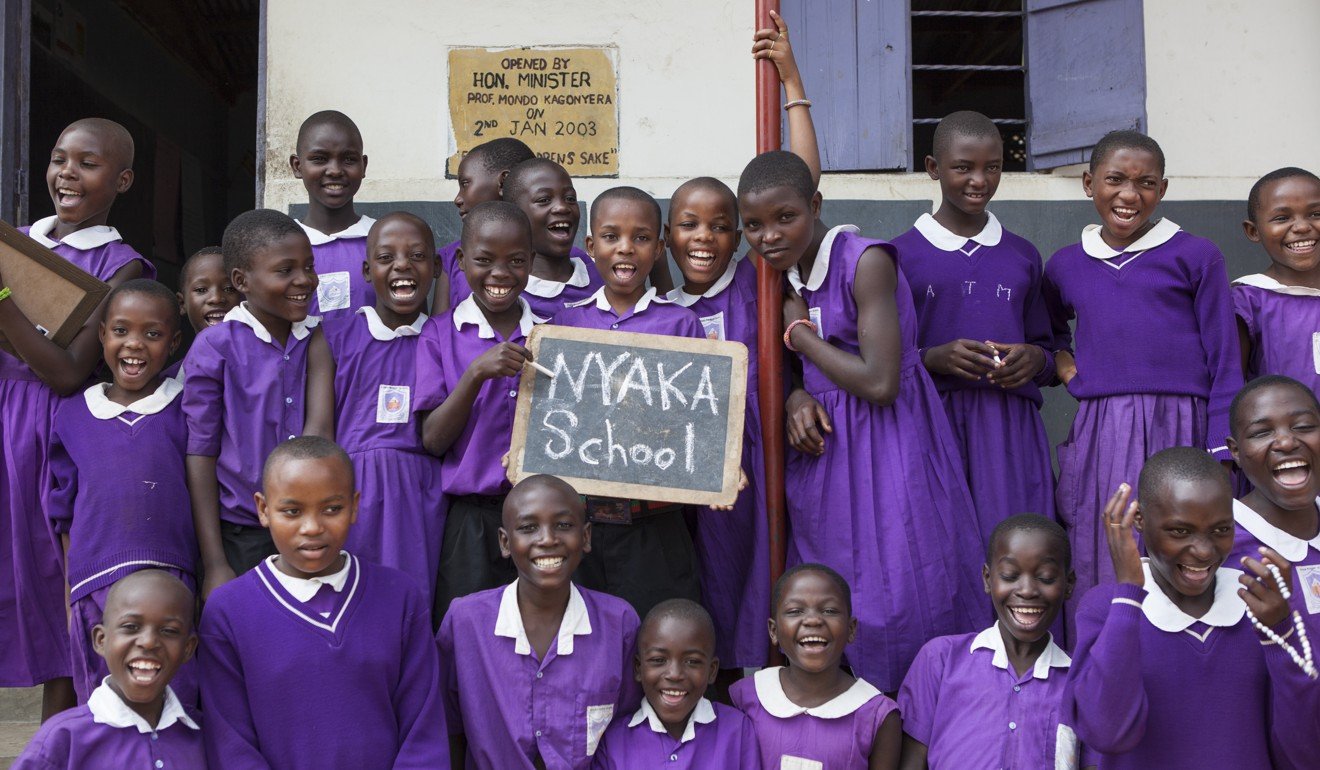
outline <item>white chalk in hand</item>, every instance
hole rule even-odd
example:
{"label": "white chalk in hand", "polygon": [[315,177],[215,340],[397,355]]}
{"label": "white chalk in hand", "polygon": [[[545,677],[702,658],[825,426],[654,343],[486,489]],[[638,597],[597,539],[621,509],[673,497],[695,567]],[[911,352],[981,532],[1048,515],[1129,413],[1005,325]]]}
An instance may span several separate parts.
{"label": "white chalk in hand", "polygon": [[552,379],[556,376],[554,371],[551,370],[546,367],[531,360],[527,360],[525,363]]}

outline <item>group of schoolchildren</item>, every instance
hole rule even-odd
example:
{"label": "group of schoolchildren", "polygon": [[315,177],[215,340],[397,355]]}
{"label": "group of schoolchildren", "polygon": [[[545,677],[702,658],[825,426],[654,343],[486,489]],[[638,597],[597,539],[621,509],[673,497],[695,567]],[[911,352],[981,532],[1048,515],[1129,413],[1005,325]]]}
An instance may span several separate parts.
{"label": "group of schoolchildren", "polygon": [[[819,159],[810,112],[781,19],[755,34],[753,56],[773,62],[784,84],[793,152],[766,152],[748,163],[735,191],[705,176],[680,185],[665,211],[644,191],[616,186],[591,201],[586,253],[573,247],[581,214],[570,174],[514,139],[497,139],[467,152],[458,170],[462,239],[437,250],[430,225],[409,212],[360,217],[352,203],[368,164],[359,131],[344,114],[321,111],[302,124],[291,166],[310,194],[301,222],[267,209],[244,213],[184,265],[176,295],[106,222],[112,202],[132,184],[132,137],[110,120],[78,120],[59,136],[46,177],[56,214],[31,225],[28,235],[114,289],[67,349],[47,339],[0,288],[0,328],[13,351],[0,353],[0,522],[13,563],[0,585],[0,687],[48,682],[45,721],[17,768],[783,768],[1314,768],[1320,760],[1320,689],[1311,644],[1320,638],[1320,345],[1320,178],[1291,167],[1265,176],[1249,192],[1246,237],[1263,245],[1271,267],[1230,284],[1220,250],[1155,214],[1168,182],[1159,145],[1133,130],[1110,133],[1094,149],[1082,182],[1101,219],[1048,261],[987,211],[1004,164],[1000,133],[984,115],[960,111],[940,122],[925,169],[941,188],[940,207],[890,243],[820,221]],[[738,341],[751,353],[742,463],[746,486],[729,510],[586,496],[551,475],[508,484],[505,465],[529,331],[540,323]],[[757,384],[756,258],[786,275],[782,334],[792,379],[787,399],[789,570],[771,587]],[[1063,383],[1080,404],[1055,477],[1039,409],[1043,388]],[[181,363],[171,367],[185,317],[198,334]],[[71,673],[76,709],[56,684]],[[788,665],[766,667],[772,645]],[[683,278],[671,291],[668,255]],[[758,257],[737,257],[743,236]]]}

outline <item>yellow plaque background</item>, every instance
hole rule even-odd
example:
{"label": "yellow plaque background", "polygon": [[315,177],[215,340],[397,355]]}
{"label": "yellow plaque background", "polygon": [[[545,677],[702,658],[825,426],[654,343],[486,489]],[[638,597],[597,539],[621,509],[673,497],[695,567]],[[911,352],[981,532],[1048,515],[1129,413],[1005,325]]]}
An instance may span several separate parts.
{"label": "yellow plaque background", "polygon": [[447,162],[447,176],[455,176],[462,157],[475,146],[498,137],[515,137],[526,143],[538,156],[547,157],[563,165],[572,176],[618,176],[618,146],[617,77],[610,48],[520,48],[496,50],[460,47],[449,51],[449,109],[458,151]]}

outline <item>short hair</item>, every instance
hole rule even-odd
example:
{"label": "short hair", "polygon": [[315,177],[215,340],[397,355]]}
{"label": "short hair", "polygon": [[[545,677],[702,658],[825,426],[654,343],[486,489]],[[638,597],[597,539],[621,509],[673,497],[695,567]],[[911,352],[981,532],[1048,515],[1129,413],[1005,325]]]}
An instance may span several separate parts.
{"label": "short hair", "polygon": [[227,225],[222,236],[222,248],[225,272],[229,274],[235,269],[251,269],[253,254],[277,241],[294,234],[305,234],[299,224],[282,212],[271,209],[256,209],[239,214]]}
{"label": "short hair", "polygon": [[644,632],[666,619],[676,619],[693,623],[709,634],[712,644],[716,643],[716,629],[711,615],[702,605],[690,599],[682,598],[675,598],[660,602],[648,611],[636,635],[639,642]]}
{"label": "short hair", "polygon": [[176,594],[175,598],[181,601],[184,606],[185,612],[190,628],[195,625],[195,601],[193,591],[175,575],[160,569],[144,569],[130,573],[114,582],[107,593],[104,605],[107,617],[111,608],[119,602],[119,596],[130,587],[138,583],[155,583],[165,591]]}
{"label": "short hair", "polygon": [[369,244],[374,244],[381,229],[387,224],[394,221],[402,221],[410,223],[422,233],[427,247],[431,253],[435,251],[434,233],[429,223],[417,215],[410,212],[400,210],[388,213],[378,218],[369,230],[367,238]]}
{"label": "short hair", "polygon": [[135,159],[135,143],[131,134],[122,124],[106,118],[92,117],[77,120],[70,124],[62,131],[61,135],[75,129],[83,129],[97,134],[103,138],[111,149],[117,153],[122,163],[122,169],[131,169]]}
{"label": "short hair", "polygon": [[361,132],[355,122],[345,114],[336,110],[323,110],[314,113],[304,120],[300,126],[297,135],[295,151],[300,154],[303,150],[308,133],[314,128],[326,125],[331,125],[344,129],[359,146],[363,144]]}
{"label": "short hair", "polygon": [[317,435],[304,435],[288,439],[277,445],[267,457],[262,469],[262,482],[263,488],[269,476],[275,468],[290,460],[311,460],[329,458],[334,458],[342,462],[351,484],[355,485],[355,472],[351,461],[345,450],[332,440]]}
{"label": "short hair", "polygon": [[594,198],[589,209],[589,224],[594,228],[599,205],[614,200],[635,202],[642,204],[654,214],[657,234],[663,225],[663,214],[659,205],[653,197],[639,188],[630,186],[616,186],[606,190]]}
{"label": "short hair", "polygon": [[174,329],[178,331],[181,321],[179,310],[179,302],[176,294],[163,284],[153,279],[138,278],[126,281],[111,290],[106,300],[107,311],[118,297],[130,294],[135,294],[155,298],[164,304],[170,311],[167,316]]}
{"label": "short hair", "polygon": [[479,144],[468,152],[465,159],[471,159],[480,164],[482,169],[490,174],[510,170],[516,165],[535,157],[534,153],[524,142],[512,137],[502,137]]}
{"label": "short hair", "polygon": [[468,248],[479,229],[489,223],[509,224],[515,227],[530,241],[531,235],[531,224],[526,214],[519,206],[507,201],[487,201],[474,206],[462,220],[460,240],[463,248]]}
{"label": "short hair", "polygon": [[558,163],[546,158],[534,157],[516,164],[509,169],[509,174],[504,179],[501,196],[505,200],[512,200],[525,192],[526,179],[538,170],[551,169],[562,173],[570,178],[566,169]]}
{"label": "short hair", "polygon": [[772,616],[777,609],[782,599],[788,583],[794,577],[802,573],[813,572],[824,576],[835,584],[836,588],[840,591],[849,615],[852,615],[852,595],[850,587],[840,573],[826,565],[819,563],[801,563],[787,570],[775,583],[772,590],[771,605]]}
{"label": "short hair", "polygon": [[511,510],[511,503],[515,502],[527,489],[535,487],[547,487],[558,491],[568,500],[571,509],[578,513],[581,520],[586,521],[585,505],[576,489],[566,481],[556,476],[548,474],[537,474],[528,477],[514,485],[505,498],[503,508],[501,512],[502,516]]}
{"label": "short hair", "polygon": [[986,564],[991,564],[995,549],[1000,542],[1015,532],[1029,532],[1043,534],[1050,542],[1053,549],[1060,555],[1062,567],[1071,570],[1072,560],[1071,546],[1066,532],[1058,523],[1036,513],[1020,513],[1003,520],[995,526],[987,543],[986,556]]}
{"label": "short hair", "polygon": [[1144,510],[1148,509],[1149,503],[1160,498],[1167,484],[1173,481],[1212,481],[1222,484],[1231,491],[1227,474],[1217,460],[1205,450],[1194,447],[1183,446],[1166,449],[1155,454],[1146,461],[1140,472],[1138,484],[1138,498]]}
{"label": "short hair", "polygon": [[1115,152],[1124,149],[1144,151],[1152,155],[1156,160],[1159,174],[1163,176],[1165,172],[1165,156],[1160,146],[1153,138],[1136,130],[1124,129],[1109,132],[1102,137],[1092,149],[1089,165],[1089,172],[1094,174],[1102,161]]}
{"label": "short hair", "polygon": [[1312,389],[1298,380],[1282,375],[1265,375],[1252,380],[1237,392],[1231,402],[1229,411],[1230,433],[1235,440],[1239,438],[1238,427],[1238,422],[1245,400],[1258,391],[1271,387],[1292,388],[1303,394],[1313,408],[1320,413],[1320,401]]}
{"label": "short hair", "polygon": [[1285,179],[1298,177],[1308,179],[1320,185],[1320,177],[1310,171],[1297,167],[1284,167],[1267,173],[1255,182],[1250,189],[1246,204],[1248,220],[1255,222],[1260,205],[1263,188],[1268,184]]}
{"label": "short hair", "polygon": [[740,175],[737,192],[739,198],[771,188],[788,187],[803,199],[810,201],[816,192],[816,186],[813,182],[810,169],[802,159],[790,152],[777,150],[762,153],[751,160]]}
{"label": "short hair", "polygon": [[737,196],[724,182],[716,178],[708,176],[692,178],[680,185],[671,196],[669,215],[671,222],[674,215],[674,202],[683,194],[696,190],[704,190],[713,192],[722,197],[735,224],[739,219]]}
{"label": "short hair", "polygon": [[935,129],[932,144],[932,154],[937,160],[944,157],[953,141],[958,138],[970,138],[975,139],[992,138],[1002,143],[1002,135],[992,120],[980,112],[965,110],[953,112],[940,120]]}
{"label": "short hair", "polygon": [[213,245],[201,248],[188,257],[181,268],[179,276],[179,291],[185,290],[189,272],[195,262],[199,261],[203,258],[210,256],[221,256],[223,266],[223,251],[221,247]]}

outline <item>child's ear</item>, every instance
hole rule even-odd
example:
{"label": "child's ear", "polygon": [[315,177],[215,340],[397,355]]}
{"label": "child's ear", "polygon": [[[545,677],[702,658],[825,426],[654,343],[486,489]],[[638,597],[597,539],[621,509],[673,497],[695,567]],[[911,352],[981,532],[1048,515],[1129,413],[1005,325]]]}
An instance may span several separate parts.
{"label": "child's ear", "polygon": [[1134,523],[1139,531],[1144,531],[1144,517],[1141,508],[1139,500],[1134,504],[1137,506],[1134,518]]}
{"label": "child's ear", "polygon": [[584,237],[584,243],[585,249],[588,254],[593,260],[595,259],[594,252],[594,242],[591,234]]}
{"label": "child's ear", "polygon": [[497,534],[498,544],[502,558],[506,559],[511,558],[511,550],[509,544],[509,537],[507,532],[503,527],[499,527]]}
{"label": "child's ear", "polygon": [[1090,171],[1083,171],[1082,176],[1082,185],[1086,197],[1091,198],[1094,196],[1093,185],[1093,180],[1094,178]]}
{"label": "child's ear", "polygon": [[735,229],[734,234],[733,253],[734,251],[735,256],[737,252],[742,243],[742,229]]}
{"label": "child's ear", "polygon": [[464,272],[464,255],[461,246],[455,249],[455,262],[460,272]]}
{"label": "child's ear", "polygon": [[187,312],[184,294],[181,292],[176,292],[175,294],[179,308],[179,315],[182,317],[186,317]]}
{"label": "child's ear", "polygon": [[1260,233],[1254,221],[1250,220],[1244,220],[1242,223],[1243,231],[1248,240],[1256,243],[1260,243]]}
{"label": "child's ear", "polygon": [[771,644],[777,647],[779,646],[776,621],[772,616],[767,622],[768,626],[768,632]]}
{"label": "child's ear", "polygon": [[235,290],[245,295],[247,291],[246,277],[244,268],[235,267],[231,272],[230,281]]}
{"label": "child's ear", "polygon": [[990,580],[990,568],[989,564],[983,564],[982,569],[982,575],[984,592],[988,595],[991,593]]}
{"label": "child's ear", "polygon": [[639,683],[641,682],[641,662],[639,654],[634,654],[633,661],[633,673],[635,681]]}
{"label": "child's ear", "polygon": [[854,616],[849,618],[847,643],[852,644],[855,640],[858,629],[858,619]]}
{"label": "child's ear", "polygon": [[810,207],[813,218],[819,218],[823,201],[823,195],[818,189],[814,194],[812,198]]}
{"label": "child's ear", "polygon": [[510,173],[510,169],[506,169],[500,172],[497,182],[497,192],[502,200],[503,195],[503,185],[507,177]]}
{"label": "child's ear", "polygon": [[1163,178],[1160,183],[1158,195],[1158,200],[1162,200],[1165,196],[1167,192],[1169,181],[1167,178]]}
{"label": "child's ear", "polygon": [[302,179],[300,167],[301,162],[299,156],[295,153],[290,155],[289,160],[290,167],[293,173],[293,176],[298,179]]}
{"label": "child's ear", "polygon": [[364,154],[361,157],[362,176],[365,178],[368,164],[368,156]]}
{"label": "child's ear", "polygon": [[360,501],[360,491],[355,489],[353,493],[350,509],[350,525],[356,523],[358,516]]}
{"label": "child's ear", "polygon": [[98,338],[103,348],[105,343],[106,331],[105,322],[103,321],[98,324]]}
{"label": "child's ear", "polygon": [[184,654],[180,663],[184,663],[192,659],[195,653],[199,640],[197,635],[194,631],[190,633],[185,645]]}
{"label": "child's ear", "polygon": [[1071,598],[1076,585],[1077,579],[1076,573],[1070,569],[1067,574],[1065,582],[1064,599],[1066,600]]}
{"label": "child's ear", "polygon": [[592,532],[592,526],[590,521],[585,521],[583,527],[583,536],[582,551],[584,554],[591,552]]}
{"label": "child's ear", "polygon": [[924,168],[929,177],[933,180],[939,180],[939,168],[938,163],[932,155],[927,155],[924,160]]}
{"label": "child's ear", "polygon": [[259,521],[262,527],[269,528],[270,524],[270,520],[266,505],[266,499],[264,495],[261,491],[254,492],[254,498]]}
{"label": "child's ear", "polygon": [[1240,467],[1241,465],[1237,441],[1232,436],[1226,437],[1226,445],[1234,462]]}
{"label": "child's ear", "polygon": [[662,240],[666,243],[670,243],[670,225],[667,223],[663,223],[661,229],[661,234]]}
{"label": "child's ear", "polygon": [[181,329],[176,329],[171,339],[168,351],[171,356],[178,350],[182,340],[182,333]]}
{"label": "child's ear", "polygon": [[91,632],[91,639],[94,651],[99,655],[105,656],[106,633],[104,625],[98,623],[93,628]]}
{"label": "child's ear", "polygon": [[122,194],[128,191],[131,187],[134,180],[134,174],[132,169],[124,169],[119,175],[116,185],[116,190],[117,194]]}
{"label": "child's ear", "polygon": [[720,666],[720,662],[718,657],[712,657],[710,662],[706,686],[708,689],[717,679]]}
{"label": "child's ear", "polygon": [[371,283],[370,265],[368,261],[364,259],[362,263],[362,274],[369,284]]}

